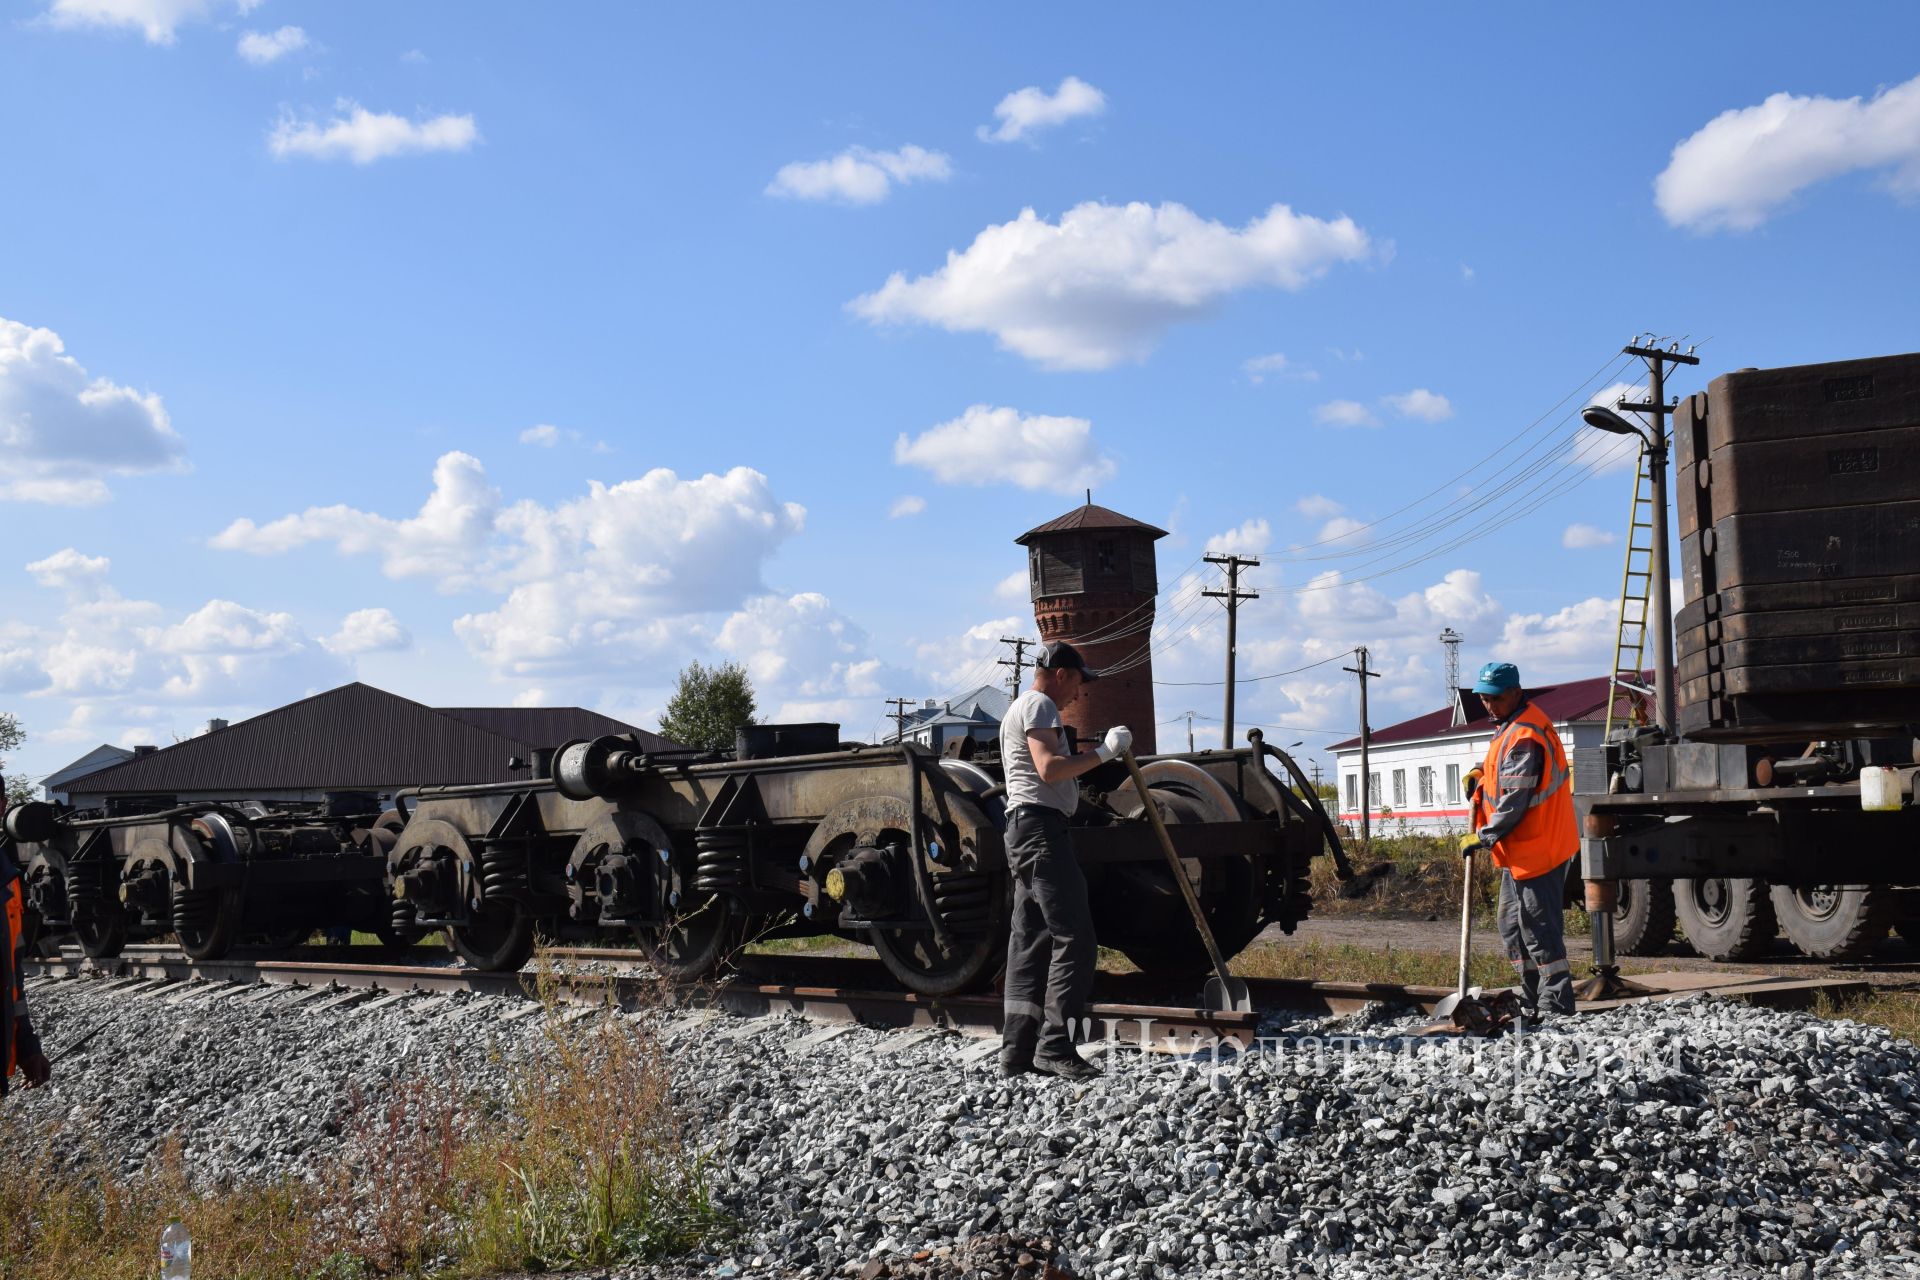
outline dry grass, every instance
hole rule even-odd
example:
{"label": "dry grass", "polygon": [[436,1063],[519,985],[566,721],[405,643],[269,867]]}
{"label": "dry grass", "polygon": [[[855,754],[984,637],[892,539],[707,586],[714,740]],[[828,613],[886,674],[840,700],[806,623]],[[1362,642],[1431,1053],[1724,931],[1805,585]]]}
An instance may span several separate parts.
{"label": "dry grass", "polygon": [[1823,993],[1819,994],[1811,1011],[1821,1017],[1838,1019],[1842,1018],[1884,1027],[1895,1035],[1913,1045],[1920,1046],[1920,990],[1878,990],[1866,994],[1837,1000]]}
{"label": "dry grass", "polygon": [[[1300,943],[1262,943],[1250,947],[1229,963],[1236,976],[1452,987],[1457,979],[1457,953],[1369,947],[1308,941]],[[1473,985],[1502,986],[1512,983],[1512,968],[1502,956],[1477,953],[1470,959],[1469,978]]]}
{"label": "dry grass", "polygon": [[17,1117],[0,1109],[0,1146],[12,1157],[0,1187],[0,1276],[8,1280],[139,1280],[152,1275],[160,1230],[177,1213],[191,1230],[197,1273],[226,1280],[370,1280],[374,1277],[475,1276],[646,1261],[689,1250],[728,1227],[711,1202],[694,1132],[676,1105],[666,1054],[642,1022],[608,1007],[585,1019],[569,1019],[554,982],[542,979],[548,1007],[543,1048],[526,1067],[512,1070],[505,1095],[477,1094],[449,1072],[423,1075],[375,1106],[359,1099],[348,1109],[341,1151],[310,1180],[210,1188],[195,1185],[175,1142],[131,1178],[117,1175],[115,1160],[69,1153],[64,1161],[22,1154],[61,1150],[59,1136],[24,1132]]}

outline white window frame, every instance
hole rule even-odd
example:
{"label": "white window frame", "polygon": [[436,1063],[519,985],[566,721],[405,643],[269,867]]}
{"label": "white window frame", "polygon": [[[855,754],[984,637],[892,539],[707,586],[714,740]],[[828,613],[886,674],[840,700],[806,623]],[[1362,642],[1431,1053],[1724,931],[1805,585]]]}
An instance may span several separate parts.
{"label": "white window frame", "polygon": [[1417,770],[1417,779],[1419,806],[1425,810],[1435,806],[1435,772],[1433,766],[1419,766]]}
{"label": "white window frame", "polygon": [[1392,783],[1393,805],[1394,809],[1405,809],[1407,805],[1407,772],[1404,767],[1392,770]]}
{"label": "white window frame", "polygon": [[1375,771],[1370,773],[1368,781],[1369,797],[1369,809],[1381,809],[1381,774]]}
{"label": "white window frame", "polygon": [[1462,774],[1461,764],[1455,763],[1446,765],[1446,800],[1448,804],[1459,804],[1462,800],[1461,782]]}
{"label": "white window frame", "polygon": [[1358,793],[1359,789],[1357,773],[1348,773],[1344,779],[1345,809],[1349,811],[1358,811]]}

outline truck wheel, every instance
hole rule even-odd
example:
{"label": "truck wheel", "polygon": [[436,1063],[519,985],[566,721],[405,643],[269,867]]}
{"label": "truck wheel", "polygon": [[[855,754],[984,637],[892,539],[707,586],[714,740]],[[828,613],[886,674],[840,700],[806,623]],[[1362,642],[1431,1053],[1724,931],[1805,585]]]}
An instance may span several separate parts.
{"label": "truck wheel", "polygon": [[1766,882],[1754,879],[1713,878],[1709,879],[1675,879],[1672,894],[1678,923],[1691,947],[1701,956],[1716,961],[1750,961],[1765,955],[1778,929]]}
{"label": "truck wheel", "polygon": [[1673,940],[1677,919],[1673,894],[1665,891],[1655,882],[1643,880],[1619,880],[1614,929],[1615,950],[1619,955],[1650,956],[1664,954]]}
{"label": "truck wheel", "polygon": [[1884,940],[1893,922],[1895,899],[1891,892],[1879,886],[1774,886],[1771,902],[1790,941],[1810,959],[1844,960],[1860,958]]}

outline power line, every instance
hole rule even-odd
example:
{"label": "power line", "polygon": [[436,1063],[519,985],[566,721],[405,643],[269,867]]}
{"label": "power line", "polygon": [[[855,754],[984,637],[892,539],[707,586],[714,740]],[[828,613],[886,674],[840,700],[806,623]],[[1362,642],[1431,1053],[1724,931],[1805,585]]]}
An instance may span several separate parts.
{"label": "power line", "polygon": [[[1281,678],[1301,673],[1334,662],[1342,661],[1350,655],[1344,651],[1325,659],[1286,671],[1253,677],[1236,677],[1236,683],[1243,684],[1252,683]],[[1179,687],[1220,687],[1225,681],[1200,681],[1178,682],[1157,680],[1153,682],[1156,686]]]}

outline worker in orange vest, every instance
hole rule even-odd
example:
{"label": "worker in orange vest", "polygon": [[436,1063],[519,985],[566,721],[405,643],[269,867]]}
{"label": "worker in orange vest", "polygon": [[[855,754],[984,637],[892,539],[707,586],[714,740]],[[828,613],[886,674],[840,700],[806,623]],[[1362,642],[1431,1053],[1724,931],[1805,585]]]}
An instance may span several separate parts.
{"label": "worker in orange vest", "polygon": [[1565,746],[1549,718],[1526,697],[1516,665],[1496,661],[1483,666],[1473,687],[1497,725],[1472,791],[1472,831],[1460,843],[1464,857],[1486,848],[1502,874],[1497,926],[1521,987],[1523,1011],[1529,1019],[1574,1013],[1574,992],[1565,946],[1563,913],[1566,866],[1579,847]]}
{"label": "worker in orange vest", "polygon": [[[0,1016],[0,1060],[4,1060],[4,1074],[0,1074],[0,1098],[4,1096],[17,1069],[30,1087],[38,1087],[50,1080],[51,1068],[29,1021],[24,984],[24,905],[22,876],[14,858],[12,840],[0,834],[0,897],[4,897],[4,912],[0,914]],[[4,816],[4,780],[0,778],[0,816]]]}

